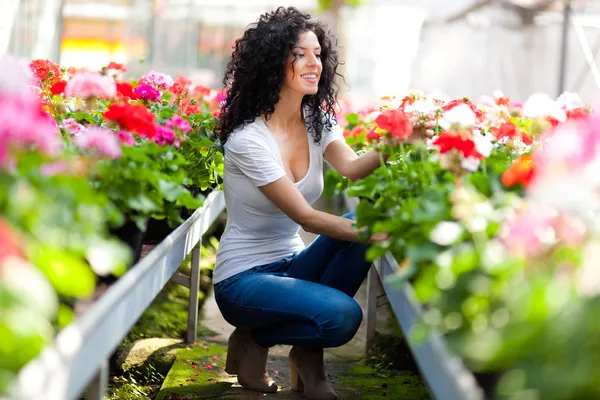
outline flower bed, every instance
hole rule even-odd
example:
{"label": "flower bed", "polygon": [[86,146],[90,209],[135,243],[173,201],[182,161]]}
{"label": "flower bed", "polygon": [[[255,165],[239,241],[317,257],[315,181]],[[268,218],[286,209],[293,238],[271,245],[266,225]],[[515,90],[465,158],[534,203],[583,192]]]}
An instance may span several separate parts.
{"label": "flower bed", "polygon": [[35,60],[28,64],[9,57],[0,58],[0,121],[0,294],[0,344],[0,393],[4,393],[20,369],[37,355],[53,339],[55,332],[71,323],[76,316],[80,301],[92,301],[102,292],[100,284],[113,282],[137,261],[150,222],[162,222],[171,230],[180,225],[191,212],[201,206],[206,194],[220,186],[222,179],[222,156],[219,144],[212,136],[221,94],[207,88],[195,86],[185,77],[174,78],[158,72],[151,72],[133,81],[124,78],[126,71],[122,65],[112,63],[99,71],[87,71],[61,67],[46,60]]}
{"label": "flower bed", "polygon": [[328,192],[347,189],[349,196],[358,197],[357,224],[365,228],[365,238],[376,232],[389,232],[389,241],[372,245],[367,256],[373,260],[391,251],[402,270],[393,280],[397,288],[409,281],[426,310],[410,338],[418,344],[432,327],[443,335],[450,349],[472,369],[491,398],[579,399],[600,397],[596,351],[600,326],[595,321],[599,306],[600,276],[594,262],[599,247],[597,218],[598,198],[598,117],[573,94],[566,93],[556,100],[539,94],[533,96],[520,105],[501,95],[485,98],[478,105],[467,99],[447,99],[413,92],[406,97],[384,99],[383,106],[345,115],[345,137],[359,153],[373,148],[391,155],[371,176],[356,182],[346,182],[330,171]]}

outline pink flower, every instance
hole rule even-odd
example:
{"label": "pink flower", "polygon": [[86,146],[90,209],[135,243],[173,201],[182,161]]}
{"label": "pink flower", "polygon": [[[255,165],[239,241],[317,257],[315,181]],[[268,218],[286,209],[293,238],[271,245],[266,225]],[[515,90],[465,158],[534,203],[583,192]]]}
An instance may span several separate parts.
{"label": "pink flower", "polygon": [[160,100],[161,95],[159,91],[155,89],[149,84],[141,84],[135,88],[134,92],[141,98],[148,101],[152,102],[156,102]]}
{"label": "pink flower", "polygon": [[62,123],[59,127],[63,129],[67,130],[67,132],[74,136],[80,134],[86,128],[81,124],[77,123],[75,119],[73,118],[67,118],[62,121]]}
{"label": "pink flower", "polygon": [[84,99],[99,98],[111,99],[116,97],[117,92],[115,83],[105,76],[95,72],[86,72],[88,71],[78,73],[69,80],[65,89],[65,96],[68,97],[78,96]]}
{"label": "pink flower", "polygon": [[47,163],[41,166],[40,171],[42,176],[53,176],[53,175],[66,173],[69,169],[69,164],[64,161],[55,161],[57,162]]}
{"label": "pink flower", "polygon": [[11,93],[20,93],[25,91],[26,87],[33,84],[33,75],[29,67],[29,63],[27,60],[18,58],[6,54],[0,58],[0,71],[3,71],[0,75],[0,92]]}
{"label": "pink flower", "polygon": [[58,128],[55,120],[42,109],[39,99],[28,95],[18,95],[4,96],[0,92],[0,167],[8,168],[16,165],[11,153],[16,150],[36,150],[48,156],[56,156],[62,151],[63,141],[58,133]]}
{"label": "pink flower", "polygon": [[540,256],[548,247],[554,245],[556,241],[556,234],[553,224],[553,220],[551,216],[538,211],[527,210],[518,214],[513,221],[504,226],[501,236],[502,241],[511,252],[523,255],[529,258]]}
{"label": "pink flower", "polygon": [[155,138],[155,142],[159,145],[162,146],[172,144],[176,143],[175,142],[175,135],[173,131],[169,128],[161,125],[156,125],[156,128],[157,134]]}
{"label": "pink flower", "polygon": [[176,114],[174,114],[171,120],[169,120],[165,121],[165,125],[170,128],[176,128],[182,131],[183,132],[188,133],[191,129],[189,122],[180,116]]}
{"label": "pink flower", "polygon": [[159,72],[155,71],[151,71],[140,78],[139,84],[147,84],[151,85],[156,88],[164,90],[170,88],[175,83],[172,77],[166,74]]}
{"label": "pink flower", "polygon": [[104,128],[95,126],[89,128],[86,132],[74,138],[73,143],[78,147],[84,149],[96,149],[101,154],[107,157],[115,159],[120,158],[122,154],[122,151],[119,139],[111,130]]}
{"label": "pink flower", "polygon": [[124,130],[122,130],[118,132],[118,137],[121,142],[122,143],[127,146],[133,146],[135,143],[135,139],[132,133],[128,131]]}

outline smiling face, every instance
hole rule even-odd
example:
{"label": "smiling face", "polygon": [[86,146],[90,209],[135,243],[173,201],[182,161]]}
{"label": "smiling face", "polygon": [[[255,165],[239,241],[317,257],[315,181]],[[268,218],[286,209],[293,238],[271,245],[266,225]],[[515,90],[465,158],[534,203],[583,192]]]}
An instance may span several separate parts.
{"label": "smiling face", "polygon": [[287,62],[285,85],[287,88],[305,95],[313,95],[317,93],[322,70],[321,53],[321,47],[317,36],[312,31],[308,31],[301,34],[298,38],[297,42],[290,55]]}

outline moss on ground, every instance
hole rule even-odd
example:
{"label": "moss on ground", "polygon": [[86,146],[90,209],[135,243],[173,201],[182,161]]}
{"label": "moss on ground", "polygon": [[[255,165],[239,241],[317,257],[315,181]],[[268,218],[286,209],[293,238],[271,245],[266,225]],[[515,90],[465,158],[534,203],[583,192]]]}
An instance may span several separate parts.
{"label": "moss on ground", "polygon": [[336,388],[341,398],[348,399],[374,400],[386,397],[396,400],[426,400],[431,398],[427,388],[417,374],[409,371],[398,371],[382,370],[366,365],[360,364],[349,367],[347,371],[339,377],[339,382]]}
{"label": "moss on ground", "polygon": [[232,385],[232,380],[224,372],[227,347],[218,344],[199,341],[195,345],[177,350],[177,357],[155,400],[198,399],[217,396],[226,392]]}
{"label": "moss on ground", "polygon": [[[169,282],[136,323],[122,343],[122,346],[126,346],[139,339],[146,338],[184,338],[187,331],[189,289],[179,285]],[[214,336],[213,332],[204,327],[198,326],[198,334],[202,336]],[[206,295],[204,292],[199,292],[201,306]]]}

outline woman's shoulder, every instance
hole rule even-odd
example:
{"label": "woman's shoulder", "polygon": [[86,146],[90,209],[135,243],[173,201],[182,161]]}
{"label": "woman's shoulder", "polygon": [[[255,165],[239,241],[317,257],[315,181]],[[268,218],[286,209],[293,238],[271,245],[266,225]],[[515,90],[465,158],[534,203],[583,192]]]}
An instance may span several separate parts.
{"label": "woman's shoulder", "polygon": [[253,122],[247,123],[233,130],[233,131],[229,136],[224,146],[226,153],[228,149],[237,152],[242,151],[248,147],[248,145],[266,145],[265,131],[260,119],[261,118],[256,118]]}

